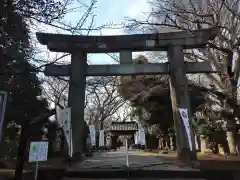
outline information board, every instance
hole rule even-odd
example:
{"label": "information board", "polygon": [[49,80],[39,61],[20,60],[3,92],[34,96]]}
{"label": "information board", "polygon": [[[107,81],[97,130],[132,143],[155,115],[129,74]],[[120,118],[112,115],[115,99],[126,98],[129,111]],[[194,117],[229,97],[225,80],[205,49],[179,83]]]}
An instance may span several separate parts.
{"label": "information board", "polygon": [[29,162],[30,162],[47,161],[48,153],[48,142],[44,141],[39,141],[41,142],[31,142],[30,146],[29,155]]}

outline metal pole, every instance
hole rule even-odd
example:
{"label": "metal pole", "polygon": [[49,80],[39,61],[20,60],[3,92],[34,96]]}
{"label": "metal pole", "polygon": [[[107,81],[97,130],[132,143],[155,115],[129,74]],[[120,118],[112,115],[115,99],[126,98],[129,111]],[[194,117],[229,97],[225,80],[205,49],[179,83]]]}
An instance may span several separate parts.
{"label": "metal pole", "polygon": [[129,167],[129,163],[128,150],[128,142],[126,138],[126,166]]}
{"label": "metal pole", "polygon": [[6,107],[7,99],[7,92],[3,91],[0,91],[0,142],[1,140],[2,133],[4,121],[4,116]]}
{"label": "metal pole", "polygon": [[73,151],[72,142],[73,144],[72,139],[72,125],[70,122],[70,142],[69,149],[70,147],[69,152],[71,159],[72,157]]}
{"label": "metal pole", "polygon": [[37,180],[38,174],[39,162],[38,161],[36,162],[35,175],[34,180]]}

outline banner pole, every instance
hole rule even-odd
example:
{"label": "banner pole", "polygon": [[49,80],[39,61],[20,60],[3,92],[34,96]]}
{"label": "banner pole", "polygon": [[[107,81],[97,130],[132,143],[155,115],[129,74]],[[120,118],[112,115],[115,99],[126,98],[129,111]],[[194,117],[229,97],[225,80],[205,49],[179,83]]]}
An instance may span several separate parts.
{"label": "banner pole", "polygon": [[128,140],[126,138],[126,166],[129,167],[129,163],[128,150]]}
{"label": "banner pole", "polygon": [[3,91],[0,91],[0,142],[1,140],[2,133],[4,121],[4,116],[6,107],[7,99],[7,92]]}

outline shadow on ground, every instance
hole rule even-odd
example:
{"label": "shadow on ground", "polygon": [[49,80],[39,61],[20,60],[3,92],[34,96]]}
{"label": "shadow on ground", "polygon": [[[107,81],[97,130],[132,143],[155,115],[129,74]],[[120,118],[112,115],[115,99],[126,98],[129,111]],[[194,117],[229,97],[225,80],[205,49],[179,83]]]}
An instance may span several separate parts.
{"label": "shadow on ground", "polygon": [[[173,154],[150,154],[145,153],[141,154],[147,158],[140,158],[144,161],[146,161],[144,168],[138,168],[145,164],[140,162],[134,159],[141,155],[132,154],[130,158],[133,164],[129,165],[136,168],[126,168],[123,164],[114,168],[111,168],[107,165],[100,168],[82,168],[74,169],[74,168],[69,171],[68,165],[62,160],[51,160],[47,163],[43,164],[39,171],[39,180],[59,180],[65,177],[70,178],[101,178],[106,179],[113,178],[111,179],[120,178],[145,178],[143,179],[151,178],[155,178],[159,179],[164,178],[182,178],[186,179],[195,178],[202,178],[212,180],[236,180],[240,179],[240,163],[237,159],[233,159],[223,160],[224,157],[219,157],[214,159],[211,157],[202,157],[198,160],[199,168],[198,170],[195,169],[187,170],[185,166],[181,164]],[[102,155],[102,159],[93,159],[88,161],[84,161],[86,166],[91,161],[97,164],[102,164],[103,159],[106,163],[110,158],[117,159],[118,157],[120,161],[125,162],[123,158],[115,153],[106,153]],[[13,179],[14,174],[14,170],[8,169],[0,169],[0,180],[8,180]],[[29,167],[26,169],[30,170],[24,173],[24,180],[32,180],[34,175]],[[154,156],[155,162],[160,162],[156,165],[154,165],[152,160],[151,162],[147,157]],[[169,168],[169,164],[173,163],[177,167],[180,169]],[[162,169],[155,168],[160,165]]]}

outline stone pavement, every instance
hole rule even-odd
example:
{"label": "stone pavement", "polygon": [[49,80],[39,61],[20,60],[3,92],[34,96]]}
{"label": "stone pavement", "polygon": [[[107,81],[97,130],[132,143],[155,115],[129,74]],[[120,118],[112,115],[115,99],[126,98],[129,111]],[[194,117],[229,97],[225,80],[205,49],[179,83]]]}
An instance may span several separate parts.
{"label": "stone pavement", "polygon": [[155,156],[142,156],[142,151],[136,150],[132,150],[128,152],[129,160],[129,167],[126,166],[126,149],[122,147],[119,151],[105,152],[98,152],[94,154],[94,156],[82,162],[77,163],[68,168],[63,180],[74,180],[87,178],[98,179],[100,178],[105,179],[124,179],[128,178],[135,179],[147,179],[151,178],[158,179],[172,179],[170,178],[179,179],[184,178],[195,180],[203,179],[201,175],[200,171],[185,166],[180,162],[176,160],[169,160],[165,159],[159,155]]}
{"label": "stone pavement", "polygon": [[[160,156],[162,155],[150,156],[142,156],[142,151],[136,150],[131,150],[128,152],[129,160],[129,168],[133,169],[152,170],[170,170],[168,169],[175,170],[190,170],[192,171],[193,169],[183,165],[180,161],[176,160],[171,160],[163,159],[165,158]],[[70,169],[71,170],[84,169],[84,170],[96,168],[97,170],[106,169],[122,169],[126,168],[126,150],[125,148],[121,148],[121,149],[117,151],[105,152],[98,152],[94,154],[94,156],[82,162],[73,165]]]}

